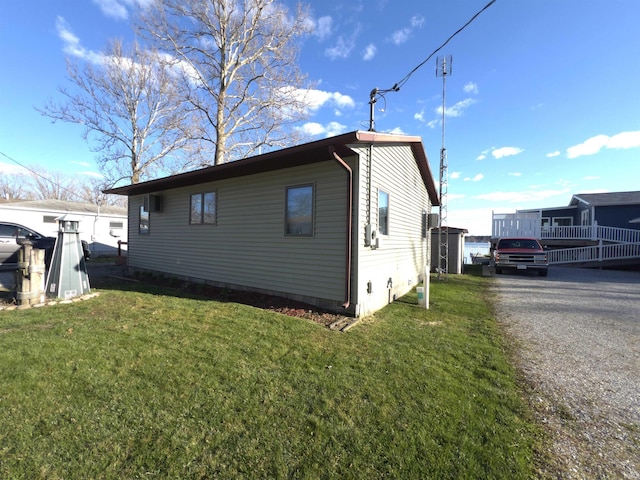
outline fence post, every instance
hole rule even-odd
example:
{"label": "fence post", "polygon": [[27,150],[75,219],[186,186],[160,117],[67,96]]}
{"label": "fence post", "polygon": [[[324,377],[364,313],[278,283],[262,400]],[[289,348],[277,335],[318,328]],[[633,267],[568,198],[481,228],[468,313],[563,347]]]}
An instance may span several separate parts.
{"label": "fence post", "polygon": [[597,236],[598,230],[598,223],[595,219],[592,225],[591,240],[597,240],[598,238],[598,234]]}
{"label": "fence post", "polygon": [[603,246],[603,242],[601,238],[598,243],[598,261],[601,262],[603,261],[603,252],[602,254]]}

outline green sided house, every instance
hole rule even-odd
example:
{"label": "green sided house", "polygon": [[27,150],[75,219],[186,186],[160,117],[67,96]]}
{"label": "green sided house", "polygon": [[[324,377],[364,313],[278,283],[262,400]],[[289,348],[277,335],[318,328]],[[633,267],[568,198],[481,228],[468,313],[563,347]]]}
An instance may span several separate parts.
{"label": "green sided house", "polygon": [[371,314],[405,293],[422,280],[430,248],[427,221],[432,206],[438,205],[438,194],[421,139],[417,137],[357,131],[237,161],[141,183],[110,189],[104,193],[127,195],[129,200],[128,265],[131,270],[154,272],[213,285],[271,294],[302,301],[337,312],[356,317]]}

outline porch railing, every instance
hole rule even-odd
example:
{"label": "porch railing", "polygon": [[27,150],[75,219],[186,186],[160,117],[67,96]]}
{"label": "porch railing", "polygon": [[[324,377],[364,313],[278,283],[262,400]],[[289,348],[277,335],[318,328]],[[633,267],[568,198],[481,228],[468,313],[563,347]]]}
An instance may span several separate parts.
{"label": "porch railing", "polygon": [[544,239],[588,240],[621,243],[640,243],[640,230],[606,226],[601,226],[596,223],[586,226],[540,226],[540,215],[528,213],[526,214],[494,214],[493,219],[492,238],[509,237],[530,237]]}
{"label": "porch railing", "polygon": [[563,264],[572,263],[595,262],[610,260],[619,260],[640,258],[640,243],[616,243],[612,244],[583,247],[576,247],[565,249],[552,250],[548,251],[549,264]]}

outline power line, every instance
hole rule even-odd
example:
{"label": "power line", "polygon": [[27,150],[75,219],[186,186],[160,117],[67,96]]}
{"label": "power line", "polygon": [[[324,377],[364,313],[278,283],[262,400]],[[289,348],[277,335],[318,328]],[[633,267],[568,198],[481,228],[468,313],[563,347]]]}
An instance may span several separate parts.
{"label": "power line", "polygon": [[1,155],[22,168],[26,170],[32,174],[52,184],[58,188],[65,191],[78,198],[83,199],[83,197],[77,193],[59,184],[36,171],[31,168],[24,165],[10,156],[1,151],[0,150],[0,155]]}
{"label": "power line", "polygon": [[374,88],[370,94],[370,130],[374,130],[374,122],[373,118],[374,114],[374,108],[373,106],[376,102],[376,97],[380,97],[384,98],[384,94],[393,91],[397,92],[408,81],[411,76],[434,56],[438,52],[445,46],[457,35],[472,23],[475,19],[492,5],[494,4],[496,0],[491,0],[467,22],[455,32],[451,35],[422,62],[420,63],[413,69],[402,79],[396,83],[389,89],[382,89]]}
{"label": "power line", "polygon": [[457,35],[461,32],[468,26],[481,14],[491,6],[497,0],[492,0],[479,11],[466,23],[454,33],[442,44],[429,55],[424,61],[419,64],[412,70],[401,80],[397,83],[396,83],[392,89],[394,91],[398,91],[400,87],[404,85],[414,73],[426,63],[439,51],[445,46]]}

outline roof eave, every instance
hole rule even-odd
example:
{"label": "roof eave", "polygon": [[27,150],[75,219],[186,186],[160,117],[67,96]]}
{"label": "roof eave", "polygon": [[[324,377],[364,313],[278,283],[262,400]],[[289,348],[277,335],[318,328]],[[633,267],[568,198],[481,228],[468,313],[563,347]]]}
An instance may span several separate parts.
{"label": "roof eave", "polygon": [[105,190],[104,193],[130,196],[144,194],[205,183],[213,181],[310,164],[326,160],[332,160],[331,148],[341,157],[348,157],[353,153],[348,144],[385,143],[399,143],[410,144],[418,167],[428,192],[432,205],[439,206],[439,199],[425,152],[420,137],[390,134],[366,131],[354,131],[348,133],[247,158],[215,166],[208,167],[167,177]]}

